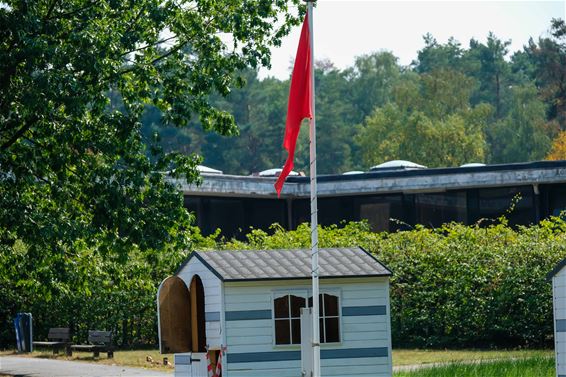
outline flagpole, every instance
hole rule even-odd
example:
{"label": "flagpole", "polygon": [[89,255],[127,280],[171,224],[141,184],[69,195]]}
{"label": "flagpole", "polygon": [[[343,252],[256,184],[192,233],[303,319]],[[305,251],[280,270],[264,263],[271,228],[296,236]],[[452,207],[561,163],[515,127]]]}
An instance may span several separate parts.
{"label": "flagpole", "polygon": [[317,182],[316,178],[317,174],[316,163],[316,128],[315,105],[315,94],[314,57],[313,18],[313,0],[308,0],[308,17],[310,44],[311,101],[312,117],[310,121],[309,133],[310,145],[310,177],[311,219],[311,267],[312,271],[313,321],[313,338],[312,342],[313,354],[313,371],[314,377],[321,377],[320,360],[320,336],[319,313],[319,272],[318,249],[318,235]]}

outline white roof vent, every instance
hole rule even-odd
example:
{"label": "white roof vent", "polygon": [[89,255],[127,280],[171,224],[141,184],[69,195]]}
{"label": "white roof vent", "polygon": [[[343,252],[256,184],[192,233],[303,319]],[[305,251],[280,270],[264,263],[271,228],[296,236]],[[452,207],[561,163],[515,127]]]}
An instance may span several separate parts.
{"label": "white roof vent", "polygon": [[461,167],[479,167],[486,166],[486,164],[482,163],[467,163],[460,166]]}
{"label": "white roof vent", "polygon": [[[282,169],[280,168],[276,168],[272,169],[268,169],[260,172],[259,173],[258,175],[261,177],[278,177],[282,171]],[[289,174],[289,176],[299,176],[299,173],[295,171],[291,171]]]}
{"label": "white roof vent", "polygon": [[352,171],[348,171],[341,174],[344,175],[350,175],[361,174],[365,173],[364,171],[354,170]]}
{"label": "white roof vent", "polygon": [[223,172],[212,168],[201,165],[197,165],[197,170],[202,174],[219,174],[219,175],[223,174]]}
{"label": "white roof vent", "polygon": [[405,170],[422,169],[426,169],[427,167],[410,161],[402,160],[393,160],[371,167],[369,171],[375,171],[398,170]]}

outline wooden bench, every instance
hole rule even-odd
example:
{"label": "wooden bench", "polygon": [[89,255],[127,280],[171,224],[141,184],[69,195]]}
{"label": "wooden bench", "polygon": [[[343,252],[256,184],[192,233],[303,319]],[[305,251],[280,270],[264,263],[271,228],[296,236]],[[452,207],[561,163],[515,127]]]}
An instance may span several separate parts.
{"label": "wooden bench", "polygon": [[80,345],[73,345],[70,347],[74,350],[81,351],[93,352],[93,357],[99,357],[100,351],[106,352],[108,358],[113,358],[112,334],[111,331],[99,331],[89,330],[88,335],[88,344]]}
{"label": "wooden bench", "polygon": [[71,341],[71,333],[69,328],[50,328],[48,335],[48,341],[34,341],[33,344],[34,346],[43,347],[53,347],[53,354],[58,354],[61,347],[65,348],[67,357],[72,355],[70,347]]}

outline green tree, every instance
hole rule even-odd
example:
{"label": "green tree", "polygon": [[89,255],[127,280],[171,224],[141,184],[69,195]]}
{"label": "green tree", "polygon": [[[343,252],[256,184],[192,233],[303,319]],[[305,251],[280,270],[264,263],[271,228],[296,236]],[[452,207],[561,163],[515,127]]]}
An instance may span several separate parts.
{"label": "green tree", "polygon": [[[324,66],[317,64],[317,69],[315,70],[317,130],[317,152],[318,171],[322,174],[340,173],[352,169],[354,163],[353,158],[353,139],[355,131],[351,125],[356,123],[358,112],[355,107],[355,100],[351,99],[351,94],[355,87],[349,77],[347,72],[336,69],[333,65],[328,64]],[[309,168],[308,138],[302,139],[304,152],[301,157],[304,162],[302,169],[307,173]],[[308,136],[308,128],[305,126],[301,132]]]}
{"label": "green tree", "polygon": [[[186,131],[197,124],[210,133],[237,135],[234,116],[221,108],[221,98],[242,85],[243,70],[269,64],[269,47],[278,45],[291,26],[300,23],[295,0],[162,1],[142,0],[136,2],[73,0],[68,2],[7,0],[0,5],[0,201],[0,294],[3,298],[0,313],[0,342],[14,338],[9,332],[15,311],[33,311],[37,333],[45,335],[46,326],[70,325],[78,336],[89,328],[101,326],[113,330],[122,344],[129,344],[133,335],[140,342],[154,344],[155,319],[153,301],[158,283],[182,259],[197,237],[189,230],[191,218],[183,205],[183,195],[168,177],[198,182],[197,164],[202,160],[197,154],[205,134]],[[240,118],[239,108],[228,109]],[[184,142],[189,148],[178,148]]]}
{"label": "green tree", "polygon": [[394,90],[396,101],[375,110],[360,127],[356,139],[362,152],[363,161],[368,167],[391,159],[408,159],[431,167],[454,166],[473,161],[484,161],[485,148],[484,129],[491,112],[491,106],[483,104],[472,108],[468,103],[473,89],[473,80],[458,72],[449,70],[438,70],[433,72],[403,80]]}
{"label": "green tree", "polygon": [[[271,46],[278,45],[291,27],[301,21],[289,8],[298,1],[235,0],[221,1],[168,1],[142,0],[134,2],[73,0],[69,2],[5,0],[0,8],[0,108],[0,213],[1,245],[11,245],[15,239],[22,239],[40,259],[49,251],[63,253],[78,239],[85,239],[92,247],[125,252],[135,246],[145,249],[158,249],[169,243],[185,246],[188,240],[183,231],[189,220],[181,195],[162,172],[191,181],[197,181],[196,165],[200,159],[197,155],[163,151],[162,147],[142,137],[140,120],[148,104],[162,111],[161,124],[185,127],[197,118],[204,129],[230,136],[238,132],[232,115],[213,106],[210,101],[210,92],[224,96],[241,83],[238,72],[245,68],[269,64]],[[120,110],[113,107],[108,95],[109,90],[120,94]]]}
{"label": "green tree", "polygon": [[[477,118],[477,115],[467,117],[460,114],[453,114],[441,120],[437,119],[432,119],[422,112],[416,111],[411,113],[403,112],[395,104],[388,104],[382,108],[378,108],[373,114],[366,118],[360,132],[357,136],[357,140],[362,150],[365,166],[370,166],[393,159],[404,159],[414,161],[432,167],[458,166],[464,163],[472,161],[484,161],[484,141],[482,131],[482,123],[469,122],[468,119]],[[482,107],[475,109],[478,114],[484,113],[479,118],[485,118],[490,109]]]}
{"label": "green tree", "polygon": [[553,139],[557,132],[557,125],[553,122],[547,122],[545,114],[546,106],[538,97],[537,89],[532,86],[521,86],[512,88],[512,98],[508,115],[488,129],[487,133],[491,151],[490,162],[495,163],[522,162],[526,161],[541,160],[549,153]]}
{"label": "green tree", "polygon": [[560,19],[553,19],[551,29],[552,33],[552,37],[539,38],[538,43],[531,39],[525,48],[525,52],[534,66],[534,76],[537,85],[540,89],[543,99],[549,104],[548,115],[549,120],[556,119],[560,125],[562,130],[566,130],[566,23]]}
{"label": "green tree", "polygon": [[[493,33],[489,33],[486,44],[483,44],[473,39],[470,42],[470,48],[466,51],[465,58],[470,62],[469,67],[477,67],[469,74],[473,77],[477,79],[479,83],[479,87],[472,97],[472,103],[476,104],[483,102],[491,104],[495,109],[495,115],[498,119],[502,113],[503,99],[503,91],[506,85],[510,71],[509,63],[505,59],[511,41],[503,41],[497,38]],[[473,64],[474,62],[480,64]]]}
{"label": "green tree", "polygon": [[463,50],[460,43],[451,37],[445,45],[441,44],[429,33],[422,37],[426,45],[419,52],[418,50],[417,60],[412,62],[413,68],[419,73],[431,72],[438,69],[459,69],[462,62]]}
{"label": "green tree", "polygon": [[282,144],[286,111],[288,91],[288,81],[282,81],[272,78],[257,80],[257,71],[248,71],[243,73],[247,83],[245,87],[234,90],[225,99],[216,98],[212,100],[222,108],[234,114],[235,118],[240,130],[239,136],[235,138],[202,131],[198,128],[192,128],[191,133],[202,136],[203,142],[200,147],[204,158],[205,165],[220,169],[231,174],[249,174],[273,167],[281,166],[284,160]]}
{"label": "green tree", "polygon": [[368,115],[377,107],[383,105],[391,100],[391,92],[393,88],[397,83],[402,73],[401,68],[398,64],[398,59],[390,52],[383,51],[357,57],[351,71],[346,70],[346,74],[350,76],[349,83],[345,83],[351,93],[348,97],[358,111],[356,122],[360,122],[364,117]]}

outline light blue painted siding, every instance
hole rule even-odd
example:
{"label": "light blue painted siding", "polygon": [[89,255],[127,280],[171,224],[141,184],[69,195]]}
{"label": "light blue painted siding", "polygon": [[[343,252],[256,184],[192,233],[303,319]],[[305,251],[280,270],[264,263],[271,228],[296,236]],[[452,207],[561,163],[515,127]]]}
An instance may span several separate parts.
{"label": "light blue painted siding", "polygon": [[[345,310],[347,314],[341,316],[341,342],[337,344],[322,344],[321,351],[332,358],[321,358],[322,374],[326,376],[364,376],[387,377],[391,376],[390,334],[388,288],[387,280],[353,279],[320,280],[321,292],[327,291],[339,293],[341,310]],[[278,282],[260,282],[244,284],[224,283],[224,298],[226,319],[233,315],[229,312],[237,312],[237,316],[225,321],[225,332],[227,346],[226,371],[228,377],[241,377],[268,376],[295,377],[300,376],[300,360],[296,360],[296,353],[301,350],[299,346],[275,346],[273,336],[273,319],[246,319],[245,311],[253,312],[250,318],[254,318],[257,313],[265,313],[272,310],[272,295],[274,291],[293,290],[301,291],[310,290],[310,281],[280,281]],[[290,356],[283,360],[245,362],[245,354],[265,355],[270,360],[276,351]],[[351,357],[346,350],[343,358],[339,358],[340,349],[358,349],[359,357]],[[239,355],[239,362],[230,363],[230,354]],[[374,357],[361,357],[368,355],[384,355],[388,356]]]}

